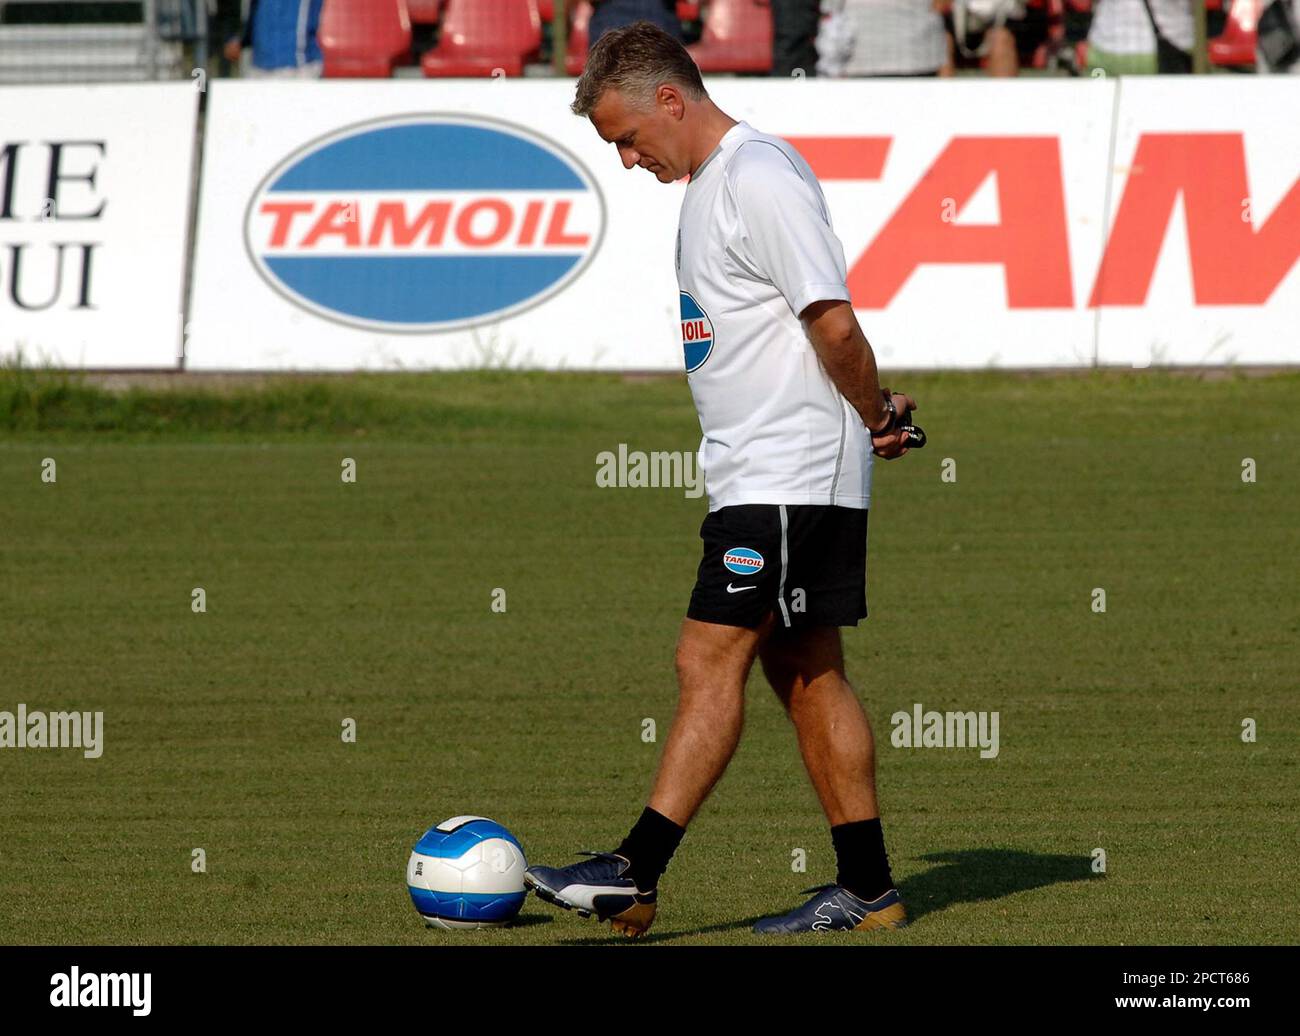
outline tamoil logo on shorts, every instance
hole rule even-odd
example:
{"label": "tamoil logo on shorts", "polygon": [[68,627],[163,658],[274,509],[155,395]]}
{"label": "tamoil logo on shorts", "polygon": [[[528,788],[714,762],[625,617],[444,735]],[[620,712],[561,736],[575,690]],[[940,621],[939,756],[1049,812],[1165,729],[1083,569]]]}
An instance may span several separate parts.
{"label": "tamoil logo on shorts", "polygon": [[748,547],[734,547],[725,551],[723,557],[723,564],[730,571],[739,575],[751,575],[760,572],[764,565],[763,556],[758,552]]}
{"label": "tamoil logo on shorts", "polygon": [[344,127],[297,150],[273,169],[254,192],[245,215],[244,238],[253,265],[272,288],[301,307],[335,322],[392,332],[445,331],[499,320],[542,302],[575,280],[598,250],[604,227],[604,203],[597,184],[585,167],[562,147],[532,131],[487,117],[432,114],[397,116]]}
{"label": "tamoil logo on shorts", "polygon": [[713,328],[709,318],[690,293],[681,290],[680,295],[681,329],[686,372],[691,373],[699,369],[707,360],[711,354],[714,342]]}

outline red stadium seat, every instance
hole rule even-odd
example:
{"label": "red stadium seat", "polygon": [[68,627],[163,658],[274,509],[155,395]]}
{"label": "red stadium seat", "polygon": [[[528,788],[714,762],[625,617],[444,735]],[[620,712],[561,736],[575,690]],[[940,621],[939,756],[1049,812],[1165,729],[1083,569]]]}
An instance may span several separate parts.
{"label": "red stadium seat", "polygon": [[1210,64],[1221,66],[1254,66],[1256,59],[1256,49],[1257,23],[1260,12],[1260,0],[1232,0],[1222,34],[1207,41]]}
{"label": "red stadium seat", "polygon": [[394,67],[409,55],[411,44],[410,20],[404,0],[325,0],[317,38],[323,57],[323,76],[328,77],[391,77]]}
{"label": "red stadium seat", "polygon": [[[540,19],[545,23],[551,23],[554,19],[554,0],[537,0],[537,5]],[[569,11],[573,10],[571,1],[569,5]]]}
{"label": "red stadium seat", "polygon": [[590,0],[580,0],[573,14],[573,20],[568,32],[568,44],[566,56],[566,70],[569,75],[580,75],[583,70],[589,45],[589,24],[593,11],[593,6]]}
{"label": "red stadium seat", "polygon": [[539,50],[541,39],[541,24],[535,0],[447,0],[438,45],[423,56],[422,66],[425,76],[444,77],[491,76],[496,69],[502,69],[507,76],[522,75],[524,63]]}
{"label": "red stadium seat", "polygon": [[703,32],[700,41],[688,48],[702,72],[711,73],[771,72],[773,33],[772,18],[769,0],[712,0],[705,13]]}
{"label": "red stadium seat", "polygon": [[440,15],[443,0],[406,0],[410,20],[412,24],[436,24]]}
{"label": "red stadium seat", "polygon": [[676,7],[677,16],[680,21],[687,22],[697,21],[700,18],[701,2],[687,2],[687,0],[677,0]]}

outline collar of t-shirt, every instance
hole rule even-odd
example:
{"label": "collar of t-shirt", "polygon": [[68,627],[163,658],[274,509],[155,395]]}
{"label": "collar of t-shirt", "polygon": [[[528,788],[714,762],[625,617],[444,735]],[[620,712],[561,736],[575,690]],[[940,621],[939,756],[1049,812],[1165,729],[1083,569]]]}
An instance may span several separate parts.
{"label": "collar of t-shirt", "polygon": [[745,120],[741,120],[726,131],[716,147],[692,175],[691,180],[697,180],[704,171],[720,153],[731,138],[741,136],[754,131]]}

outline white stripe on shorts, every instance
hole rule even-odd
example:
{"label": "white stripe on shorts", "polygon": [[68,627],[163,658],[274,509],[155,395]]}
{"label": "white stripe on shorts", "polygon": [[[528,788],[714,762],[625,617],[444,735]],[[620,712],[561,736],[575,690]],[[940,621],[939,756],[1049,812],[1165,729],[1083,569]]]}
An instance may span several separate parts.
{"label": "white stripe on shorts", "polygon": [[786,628],[791,626],[790,615],[784,598],[785,590],[786,573],[788,564],[788,546],[787,539],[788,521],[786,507],[783,503],[779,508],[781,527],[781,567],[778,594],[778,600]]}

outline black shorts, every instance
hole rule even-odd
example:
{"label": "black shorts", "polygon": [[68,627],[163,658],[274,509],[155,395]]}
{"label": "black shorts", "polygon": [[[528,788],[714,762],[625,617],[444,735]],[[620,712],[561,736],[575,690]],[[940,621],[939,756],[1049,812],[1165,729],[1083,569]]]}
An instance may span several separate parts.
{"label": "black shorts", "polygon": [[755,628],[774,612],[778,626],[854,626],[868,614],[865,590],[868,510],[836,506],[757,504],[725,507],[708,514],[699,531],[705,548],[687,613],[688,618],[711,623]]}

